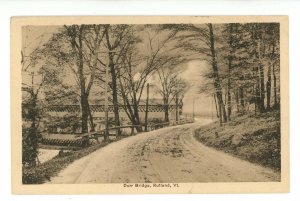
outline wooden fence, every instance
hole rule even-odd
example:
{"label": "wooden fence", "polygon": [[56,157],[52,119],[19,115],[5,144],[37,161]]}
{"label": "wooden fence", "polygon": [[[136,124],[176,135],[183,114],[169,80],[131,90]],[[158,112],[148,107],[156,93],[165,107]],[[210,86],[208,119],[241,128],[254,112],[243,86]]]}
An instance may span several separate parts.
{"label": "wooden fence", "polygon": [[[74,139],[52,139],[42,138],[39,143],[41,148],[56,149],[77,149],[91,145],[90,144],[90,140],[95,139],[98,143],[100,137],[104,137],[105,133],[105,129],[99,131],[80,134],[75,135]],[[185,124],[189,123],[193,123],[193,119],[185,119],[175,122],[168,122],[152,124],[150,123],[147,127],[147,131],[150,131],[166,127]],[[109,128],[109,135],[107,136],[116,136],[116,133],[114,133],[110,132],[116,130],[121,129],[121,136],[122,136],[126,135],[124,131],[124,129],[128,128],[132,129],[130,135],[134,135],[134,129],[139,130],[143,130],[143,126],[141,125],[123,125],[125,126],[111,127]],[[139,128],[141,129],[136,129]]]}

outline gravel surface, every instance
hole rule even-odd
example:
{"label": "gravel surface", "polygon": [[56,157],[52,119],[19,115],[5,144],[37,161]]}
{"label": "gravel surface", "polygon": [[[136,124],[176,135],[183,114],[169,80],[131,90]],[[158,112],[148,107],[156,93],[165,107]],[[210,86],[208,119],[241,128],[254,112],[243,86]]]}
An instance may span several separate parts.
{"label": "gravel surface", "polygon": [[248,162],[208,147],[196,141],[193,135],[194,130],[211,122],[210,120],[200,119],[195,123],[165,128],[141,134],[120,140],[109,145],[83,158],[76,161],[59,173],[56,177],[52,178],[50,183],[143,183],[151,182],[152,183],[175,182],[181,183],[188,182],[233,182],[238,181],[242,182],[271,181],[280,181],[280,173]]}

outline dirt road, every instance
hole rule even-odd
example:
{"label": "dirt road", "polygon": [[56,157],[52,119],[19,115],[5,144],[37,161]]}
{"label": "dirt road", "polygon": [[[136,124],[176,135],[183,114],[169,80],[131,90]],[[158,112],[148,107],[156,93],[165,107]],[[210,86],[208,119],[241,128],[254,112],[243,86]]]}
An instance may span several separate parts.
{"label": "dirt road", "polygon": [[171,127],[136,135],[111,144],[73,163],[65,169],[56,177],[52,178],[50,183],[135,183],[154,182],[152,183],[169,182],[226,182],[243,181],[247,182],[262,181],[280,181],[280,173],[272,171],[273,170],[258,166],[205,146],[194,139],[193,134],[194,129],[209,122],[208,120],[186,125]]}

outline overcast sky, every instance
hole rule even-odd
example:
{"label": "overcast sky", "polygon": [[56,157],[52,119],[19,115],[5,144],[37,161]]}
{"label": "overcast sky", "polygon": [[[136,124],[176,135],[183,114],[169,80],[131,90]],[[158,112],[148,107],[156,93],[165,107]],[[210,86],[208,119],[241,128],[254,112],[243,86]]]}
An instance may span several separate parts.
{"label": "overcast sky", "polygon": [[205,61],[191,61],[187,64],[188,66],[187,70],[183,72],[181,76],[189,82],[191,86],[187,93],[186,94],[183,101],[184,102],[184,106],[183,111],[186,112],[191,113],[193,110],[193,100],[194,102],[194,107],[195,113],[198,113],[202,115],[211,115],[212,109],[212,98],[205,94],[200,94],[199,92],[199,88],[203,82],[203,78],[202,75],[207,69],[209,67]]}

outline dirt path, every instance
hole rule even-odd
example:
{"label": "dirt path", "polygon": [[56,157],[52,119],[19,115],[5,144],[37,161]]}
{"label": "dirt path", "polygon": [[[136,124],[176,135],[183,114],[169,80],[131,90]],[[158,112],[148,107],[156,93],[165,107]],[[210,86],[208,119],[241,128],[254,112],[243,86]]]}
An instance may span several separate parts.
{"label": "dirt path", "polygon": [[164,182],[214,182],[243,181],[247,182],[262,181],[280,181],[280,173],[258,166],[205,146],[194,139],[193,134],[193,130],[201,125],[208,123],[208,121],[203,121],[187,125],[166,128],[130,137],[111,144],[83,158],[76,161],[66,168],[56,177],[52,178],[50,183],[122,183],[126,182],[133,183],[138,183],[151,182],[155,183]]}

